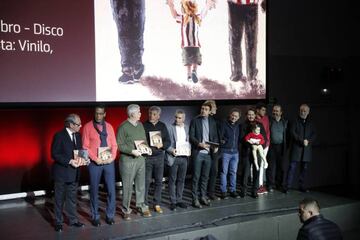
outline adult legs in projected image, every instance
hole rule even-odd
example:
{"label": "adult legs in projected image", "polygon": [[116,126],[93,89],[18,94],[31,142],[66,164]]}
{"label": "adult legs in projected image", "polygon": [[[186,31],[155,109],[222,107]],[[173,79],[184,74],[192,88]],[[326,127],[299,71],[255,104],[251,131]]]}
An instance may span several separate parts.
{"label": "adult legs in projected image", "polygon": [[144,71],[144,66],[142,62],[142,58],[144,50],[144,41],[145,9],[145,0],[111,0],[113,12],[113,16],[117,26],[119,47],[121,58],[122,75],[119,79],[119,82],[124,83],[132,83],[140,79]]}
{"label": "adult legs in projected image", "polygon": [[[229,42],[230,52],[231,74],[230,80],[236,82],[241,81],[244,85],[245,90],[251,90],[249,89],[257,90],[262,87],[258,78],[257,79],[258,69],[256,68],[257,60],[256,56],[257,54],[257,46],[258,24],[258,7],[257,3],[243,3],[236,1],[228,1],[229,11]],[[244,74],[242,67],[242,51],[241,49],[243,38],[244,33],[245,43],[246,71],[247,77]],[[261,6],[264,12],[265,10],[264,0]]]}

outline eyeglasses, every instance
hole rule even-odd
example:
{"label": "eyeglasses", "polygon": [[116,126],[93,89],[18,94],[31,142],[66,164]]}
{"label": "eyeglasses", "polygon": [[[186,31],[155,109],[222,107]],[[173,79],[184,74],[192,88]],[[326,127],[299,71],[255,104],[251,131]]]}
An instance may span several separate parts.
{"label": "eyeglasses", "polygon": [[80,122],[79,124],[74,122],[73,123],[73,124],[79,127],[82,126]]}

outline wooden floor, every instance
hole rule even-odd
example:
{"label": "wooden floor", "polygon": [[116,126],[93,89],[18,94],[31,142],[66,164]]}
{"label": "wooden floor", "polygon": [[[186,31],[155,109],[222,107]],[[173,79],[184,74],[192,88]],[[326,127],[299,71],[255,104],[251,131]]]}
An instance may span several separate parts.
{"label": "wooden floor", "polygon": [[[104,214],[106,194],[101,192],[100,199],[101,227],[93,227],[90,222],[89,195],[87,190],[78,195],[78,208],[79,220],[85,224],[85,228],[77,229],[64,224],[64,231],[60,233],[55,232],[53,227],[54,211],[53,199],[48,197],[40,197],[33,199],[4,201],[0,202],[0,239],[31,239],[136,239],[148,239],[177,233],[186,232],[213,226],[218,226],[283,214],[296,213],[299,200],[307,196],[311,196],[319,200],[323,208],[356,202],[356,200],[314,191],[304,193],[294,190],[286,194],[277,191],[259,196],[258,200],[248,196],[242,199],[229,199],[210,202],[212,206],[199,209],[195,209],[191,206],[186,209],[169,210],[169,200],[166,187],[163,191],[163,215],[152,212],[153,216],[149,218],[144,218],[133,212],[131,221],[124,221],[120,214],[121,195],[119,190],[117,197],[117,204],[115,224],[111,226],[107,225],[104,220]],[[187,204],[191,205],[191,192],[187,186],[184,193],[184,198]]]}

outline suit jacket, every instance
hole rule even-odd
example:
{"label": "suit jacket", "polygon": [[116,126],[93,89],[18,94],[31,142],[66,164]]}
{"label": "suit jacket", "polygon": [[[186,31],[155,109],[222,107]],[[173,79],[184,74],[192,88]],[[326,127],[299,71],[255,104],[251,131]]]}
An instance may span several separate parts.
{"label": "suit jacket", "polygon": [[[171,167],[173,164],[175,160],[175,158],[172,153],[173,149],[176,149],[177,135],[176,131],[176,127],[175,123],[174,123],[169,126],[168,127],[169,136],[171,144],[170,145],[166,150],[165,160],[167,165]],[[184,125],[186,136],[186,141],[189,141],[189,128],[186,126],[188,125]]]}
{"label": "suit jacket", "polygon": [[[64,182],[74,182],[79,180],[79,168],[75,168],[69,164],[69,160],[73,159],[73,155],[74,145],[65,127],[64,129],[56,133],[54,136],[51,147],[51,155],[54,162],[52,168],[52,174],[55,181]],[[82,144],[80,133],[76,133],[75,136],[76,137],[77,149],[82,149]]]}
{"label": "suit jacket", "polygon": [[[195,160],[200,150],[203,150],[198,147],[198,144],[202,142],[203,140],[202,116],[198,116],[192,120],[190,124],[189,137],[190,142],[192,146],[192,156],[193,160]],[[217,126],[215,119],[209,115],[208,119],[209,123],[209,141],[213,142],[220,143]],[[210,152],[212,159],[215,159],[215,153],[214,153],[212,148],[211,148]]]}

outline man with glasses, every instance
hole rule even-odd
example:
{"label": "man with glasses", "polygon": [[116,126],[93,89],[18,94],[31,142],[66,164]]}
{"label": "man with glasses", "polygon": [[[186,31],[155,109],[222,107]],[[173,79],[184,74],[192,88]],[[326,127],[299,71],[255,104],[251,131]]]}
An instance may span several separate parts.
{"label": "man with glasses", "polygon": [[85,225],[79,221],[76,215],[76,207],[77,201],[76,196],[80,172],[79,167],[86,164],[83,158],[74,156],[74,150],[78,150],[82,148],[82,143],[79,131],[81,127],[81,122],[80,117],[76,114],[69,114],[64,121],[64,129],[56,133],[54,136],[51,147],[51,155],[54,162],[52,169],[52,173],[55,184],[54,186],[55,196],[55,231],[60,232],[63,230],[63,207],[65,202],[66,213],[69,220],[69,225],[73,227],[82,227]]}
{"label": "man with glasses", "polygon": [[[99,186],[102,174],[104,176],[107,192],[108,192],[106,214],[105,222],[110,225],[114,224],[115,206],[115,170],[114,161],[116,157],[117,149],[117,145],[113,127],[107,122],[105,121],[106,113],[104,106],[99,106],[95,108],[94,119],[90,121],[84,126],[82,138],[83,142],[83,148],[88,150],[88,154],[91,161],[88,167],[90,176],[90,203],[92,219],[92,225],[97,227],[100,226],[100,215],[98,211],[99,207],[98,198]],[[101,154],[103,153],[107,153],[107,155]]]}

